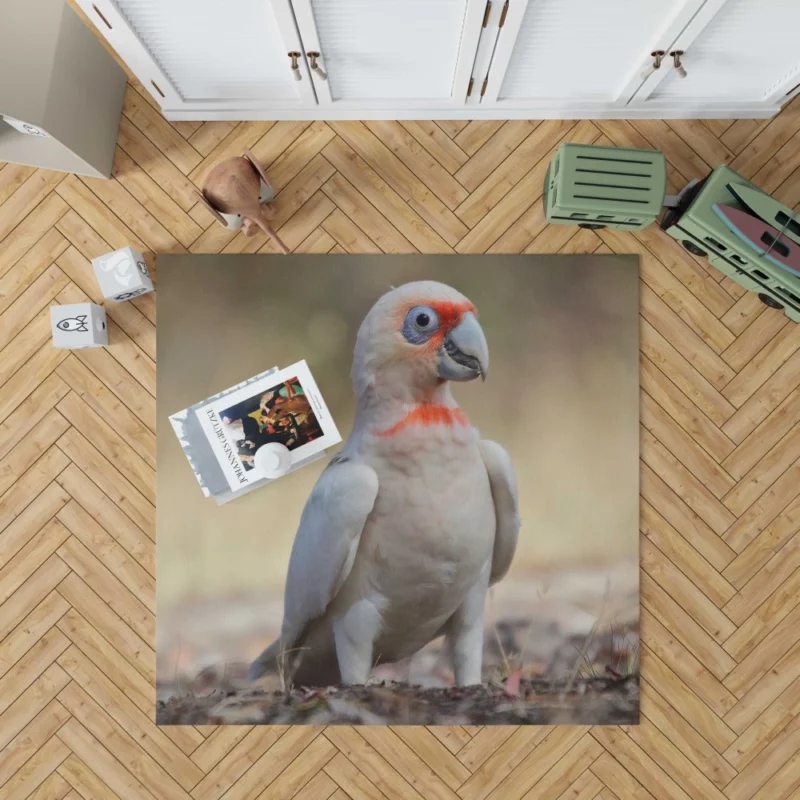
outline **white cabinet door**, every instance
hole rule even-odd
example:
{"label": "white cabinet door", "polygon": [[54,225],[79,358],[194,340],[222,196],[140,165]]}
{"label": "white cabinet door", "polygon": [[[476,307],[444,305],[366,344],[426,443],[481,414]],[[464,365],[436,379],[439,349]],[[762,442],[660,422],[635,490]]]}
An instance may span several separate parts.
{"label": "white cabinet door", "polygon": [[299,59],[300,81],[292,70],[290,52],[300,52],[301,46],[288,0],[116,0],[76,0],[80,6],[165,110],[184,110],[201,109],[217,112],[253,109],[298,109],[315,106],[316,102],[304,61]]}
{"label": "white cabinet door", "polygon": [[505,23],[499,33],[480,105],[504,108],[540,108],[552,112],[565,107],[573,112],[618,106],[622,109],[642,83],[641,74],[651,60],[650,53],[661,48],[663,42],[673,40],[702,5],[703,0],[514,0],[509,0]]}
{"label": "white cabinet door", "polygon": [[322,115],[325,108],[335,113],[337,109],[424,109],[463,105],[487,0],[291,0],[307,62],[315,52],[317,65],[328,77],[313,72],[312,78]]}
{"label": "white cabinet door", "polygon": [[781,104],[800,89],[800,0],[709,0],[699,16],[670,46],[671,51],[683,51],[681,59],[686,76],[682,78],[670,62],[638,91],[631,106],[677,106],[696,109],[698,116],[716,106],[744,103]]}

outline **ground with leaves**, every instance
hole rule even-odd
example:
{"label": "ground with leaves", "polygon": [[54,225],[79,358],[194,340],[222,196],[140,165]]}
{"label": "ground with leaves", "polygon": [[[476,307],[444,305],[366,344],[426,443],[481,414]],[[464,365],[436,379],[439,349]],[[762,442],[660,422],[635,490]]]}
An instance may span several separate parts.
{"label": "ground with leaves", "polygon": [[578,678],[568,683],[541,680],[521,679],[518,694],[493,685],[429,689],[397,683],[360,686],[335,686],[315,689],[297,688],[288,691],[253,689],[226,692],[218,690],[204,697],[188,695],[175,696],[157,706],[158,724],[297,724],[326,725],[330,724],[501,725],[610,724],[637,724],[639,720],[639,677],[625,678]]}

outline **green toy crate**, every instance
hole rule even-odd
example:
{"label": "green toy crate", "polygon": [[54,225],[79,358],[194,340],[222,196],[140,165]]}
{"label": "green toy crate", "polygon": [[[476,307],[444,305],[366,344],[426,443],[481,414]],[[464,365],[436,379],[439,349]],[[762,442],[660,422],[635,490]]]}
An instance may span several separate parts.
{"label": "green toy crate", "polygon": [[666,211],[660,226],[667,234],[681,242],[685,249],[697,256],[707,256],[715,267],[748,290],[756,292],[762,301],[771,307],[784,309],[786,316],[800,323],[800,278],[761,257],[744,241],[729,229],[713,209],[714,203],[726,204],[742,210],[747,210],[727,188],[728,183],[742,184],[757,189],[754,185],[726,165],[713,170],[707,178],[682,195],[679,207]]}
{"label": "green toy crate", "polygon": [[561,145],[548,168],[544,186],[544,204],[547,220],[552,223],[571,224],[586,228],[613,228],[623,230],[641,230],[656,220],[662,209],[666,191],[666,161],[662,152],[651,150],[628,149],[566,143]]}

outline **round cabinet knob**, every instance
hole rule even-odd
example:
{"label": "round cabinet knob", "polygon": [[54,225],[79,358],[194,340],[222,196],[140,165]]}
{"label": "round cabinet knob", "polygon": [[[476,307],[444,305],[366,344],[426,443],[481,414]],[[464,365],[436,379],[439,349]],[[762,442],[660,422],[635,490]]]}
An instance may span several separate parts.
{"label": "round cabinet knob", "polygon": [[299,52],[293,51],[288,53],[288,55],[291,60],[290,67],[292,71],[293,77],[295,81],[299,81],[303,79],[300,70],[298,60],[302,54]]}
{"label": "round cabinet knob", "polygon": [[684,54],[684,50],[674,50],[676,51],[671,51],[669,55],[673,58],[674,67],[679,78],[686,78],[687,72],[682,63],[681,58]]}
{"label": "round cabinet knob", "polygon": [[254,456],[254,463],[256,468],[264,478],[273,479],[283,476],[291,470],[292,462],[290,450],[285,446],[276,442],[269,442],[256,449]]}
{"label": "round cabinet knob", "polygon": [[315,51],[311,51],[306,54],[310,61],[310,69],[323,81],[327,81],[327,73],[317,64],[317,59],[321,58],[321,54]]}
{"label": "round cabinet knob", "polygon": [[648,78],[657,70],[661,67],[662,62],[665,52],[660,50],[658,50],[651,53],[653,60],[652,64],[647,69],[641,73],[642,80],[646,80]]}

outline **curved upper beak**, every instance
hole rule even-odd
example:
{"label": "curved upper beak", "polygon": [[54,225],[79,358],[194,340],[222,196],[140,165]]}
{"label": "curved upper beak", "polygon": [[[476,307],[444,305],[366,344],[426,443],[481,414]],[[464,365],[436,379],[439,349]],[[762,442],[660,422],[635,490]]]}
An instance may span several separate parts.
{"label": "curved upper beak", "polygon": [[489,361],[488,347],[484,333],[474,314],[469,311],[462,316],[461,321],[445,336],[439,351],[437,370],[439,377],[445,380],[464,381],[472,380],[480,376],[484,381],[488,373]]}

